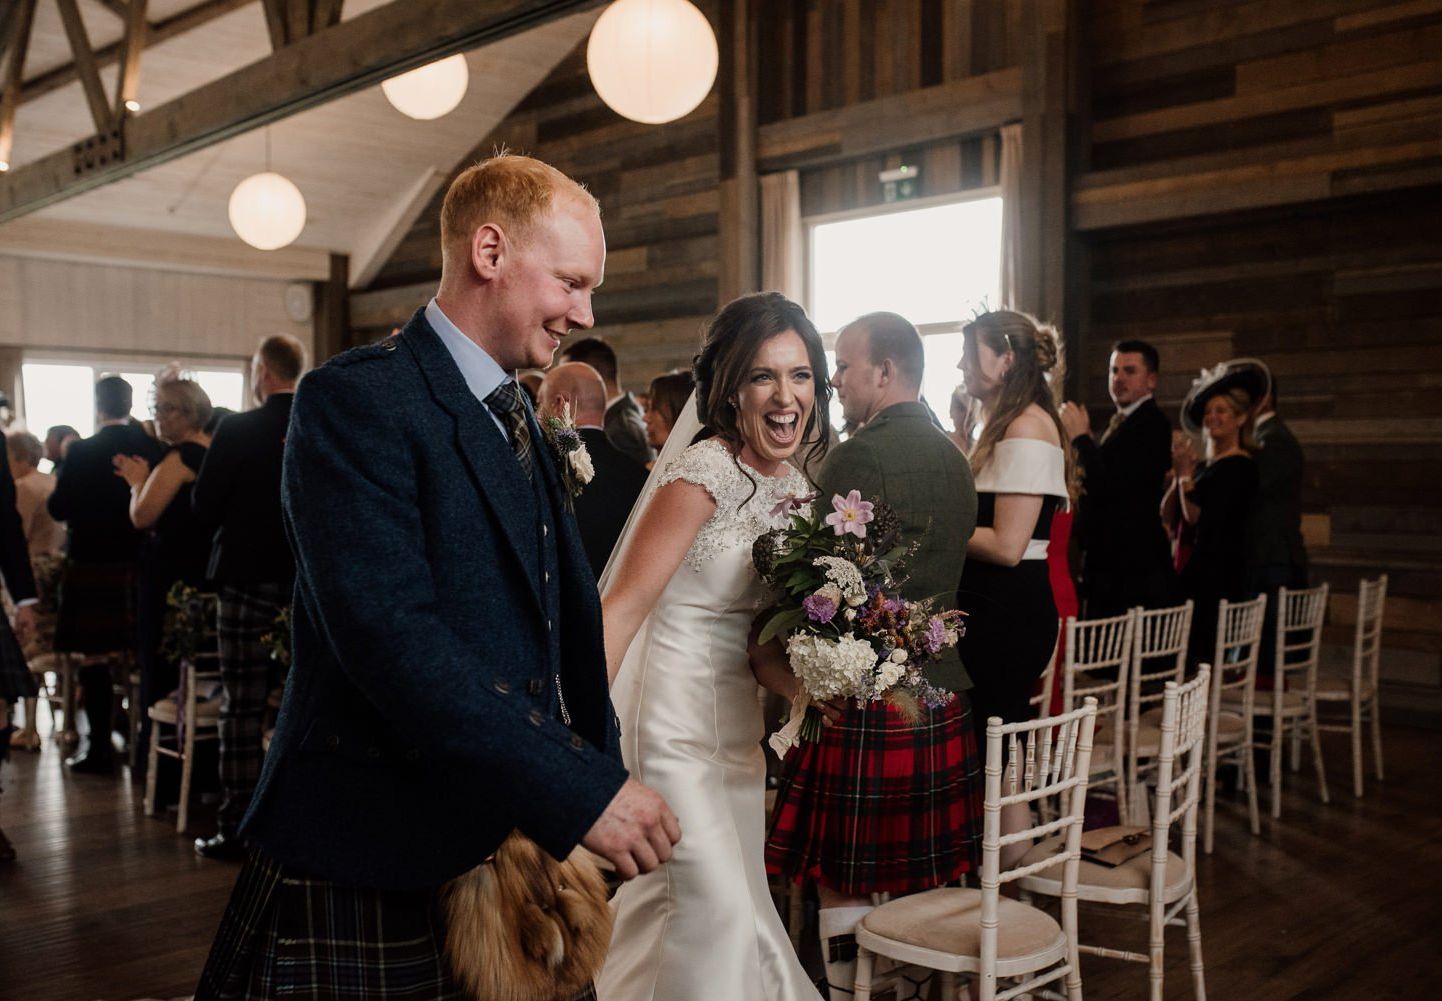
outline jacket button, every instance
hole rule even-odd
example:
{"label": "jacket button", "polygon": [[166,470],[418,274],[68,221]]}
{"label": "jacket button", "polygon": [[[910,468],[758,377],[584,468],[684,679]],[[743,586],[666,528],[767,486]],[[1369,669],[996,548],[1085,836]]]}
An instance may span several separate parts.
{"label": "jacket button", "polygon": [[570,738],[570,746],[577,751],[583,750],[586,742],[578,735],[572,735]]}
{"label": "jacket button", "polygon": [[328,734],[325,739],[325,746],[332,751],[337,750],[340,745],[340,737],[335,734]]}
{"label": "jacket button", "polygon": [[548,536],[549,532],[549,527],[543,524],[543,537]]}
{"label": "jacket button", "polygon": [[533,678],[527,684],[528,693],[533,696],[539,696],[545,693],[546,687],[545,679]]}
{"label": "jacket button", "polygon": [[509,682],[504,679],[499,679],[493,682],[493,689],[498,693],[502,695],[510,694],[511,686]]}
{"label": "jacket button", "polygon": [[541,726],[545,720],[545,715],[538,710],[533,710],[528,714],[528,718],[531,723],[536,726]]}
{"label": "jacket button", "polygon": [[375,760],[379,759],[381,755],[381,752],[379,748],[375,746],[368,746],[365,751],[367,759]]}
{"label": "jacket button", "polygon": [[383,349],[387,351],[394,351],[398,345],[398,339],[395,337],[391,337],[382,342]]}
{"label": "jacket button", "polygon": [[419,750],[415,749],[411,749],[406,751],[404,756],[406,761],[412,763],[418,762],[421,756]]}

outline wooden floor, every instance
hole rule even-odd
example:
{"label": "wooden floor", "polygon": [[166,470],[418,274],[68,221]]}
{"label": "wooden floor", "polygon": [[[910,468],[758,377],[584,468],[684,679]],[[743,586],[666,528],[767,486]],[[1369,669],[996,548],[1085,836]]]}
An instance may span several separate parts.
{"label": "wooden floor", "polygon": [[[1345,743],[1326,743],[1334,800],[1327,808],[1317,802],[1309,773],[1291,777],[1280,824],[1264,820],[1263,837],[1252,839],[1234,802],[1220,813],[1216,853],[1199,864],[1208,991],[1213,999],[1437,998],[1442,990],[1442,733],[1395,728],[1386,733],[1389,780],[1356,801],[1350,794]],[[0,821],[20,856],[0,866],[0,1001],[120,1001],[140,997],[168,998],[190,993],[235,875],[235,866],[201,861],[169,822],[142,816],[140,789],[123,780],[68,775],[53,742],[39,754],[18,753],[4,769]],[[1084,962],[1085,996],[1096,1001],[1146,997],[1144,966],[1087,958]],[[1083,939],[1145,951],[1145,924],[1082,911]],[[1178,928],[1169,936],[1167,990],[1172,998],[1191,998],[1185,937]],[[210,813],[200,810],[194,825],[208,834]]]}

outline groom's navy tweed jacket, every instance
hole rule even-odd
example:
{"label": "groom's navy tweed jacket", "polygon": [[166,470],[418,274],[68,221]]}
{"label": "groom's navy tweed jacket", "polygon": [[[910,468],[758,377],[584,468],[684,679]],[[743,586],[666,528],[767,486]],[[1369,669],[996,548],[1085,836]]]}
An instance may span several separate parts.
{"label": "groom's navy tweed jacket", "polygon": [[[418,312],[398,336],[339,356],[305,377],[296,395],[284,459],[283,508],[297,567],[293,614],[293,662],[275,734],[242,832],[275,859],[299,871],[341,883],[388,888],[432,887],[480,863],[516,827],[558,858],[576,845],[626,779],[607,689],[598,594],[573,518],[565,509],[554,464],[532,418],[536,485],[529,483],[509,445],[424,317]],[[553,678],[558,674],[572,726],[561,724]]]}

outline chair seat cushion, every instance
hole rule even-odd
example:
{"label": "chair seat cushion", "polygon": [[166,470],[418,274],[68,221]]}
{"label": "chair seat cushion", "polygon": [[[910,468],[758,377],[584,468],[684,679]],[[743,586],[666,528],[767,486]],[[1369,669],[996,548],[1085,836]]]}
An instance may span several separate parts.
{"label": "chair seat cushion", "polygon": [[[1079,863],[1078,880],[1079,899],[1095,899],[1086,892],[1088,888],[1104,891],[1134,891],[1144,895],[1149,891],[1151,876],[1151,853],[1146,852],[1114,868],[1082,859]],[[1169,850],[1166,871],[1165,901],[1171,902],[1179,898],[1190,884],[1184,859]],[[1061,869],[1057,867],[1045,871],[1040,875],[1023,878],[1022,887],[1053,895],[1060,895]],[[1022,865],[1029,865],[1064,850],[1063,836],[1053,836],[1034,845],[1023,858]]]}
{"label": "chair seat cushion", "polygon": [[[1241,704],[1239,699],[1236,705],[1231,707],[1224,705],[1216,716],[1219,745],[1225,745],[1241,741],[1245,734],[1245,722],[1241,715]],[[1139,753],[1143,756],[1159,754],[1162,710],[1159,706],[1142,714],[1139,724]]]}
{"label": "chair seat cushion", "polygon": [[[1351,670],[1319,670],[1316,692],[1318,699],[1329,701],[1349,701],[1353,698]],[[1372,696],[1372,686],[1369,679],[1363,676],[1360,687],[1360,698],[1365,701]]]}
{"label": "chair seat cushion", "polygon": [[[152,721],[174,726],[178,718],[178,706],[174,700],[167,698],[159,701],[149,708],[148,715]],[[196,718],[202,724],[217,722],[219,714],[219,700],[208,700],[196,703]]]}
{"label": "chair seat cushion", "polygon": [[[1283,714],[1288,716],[1301,714],[1307,711],[1306,701],[1302,692],[1290,690],[1283,694]],[[1272,715],[1274,693],[1258,691],[1254,697],[1254,715]],[[1224,712],[1228,709],[1239,712],[1242,704],[1242,697],[1240,693],[1223,693],[1222,704]]]}
{"label": "chair seat cushion", "polygon": [[[979,956],[982,896],[980,889],[940,888],[892,900],[870,911],[862,920],[859,927],[880,938],[954,956]],[[1003,896],[999,901],[999,920],[997,954],[999,961],[1015,961],[1046,953],[1065,943],[1064,934],[1058,922],[1041,910]]]}

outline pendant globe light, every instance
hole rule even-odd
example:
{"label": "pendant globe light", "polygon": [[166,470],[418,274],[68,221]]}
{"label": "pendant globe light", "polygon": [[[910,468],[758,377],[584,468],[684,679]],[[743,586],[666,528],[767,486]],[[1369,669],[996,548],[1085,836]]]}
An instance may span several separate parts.
{"label": "pendant globe light", "polygon": [[456,108],[466,94],[469,82],[469,70],[464,54],[456,54],[388,79],[381,84],[382,91],[393,106],[407,116],[419,120],[431,120],[441,117]]}
{"label": "pendant globe light", "polygon": [[266,135],[266,171],[248,177],[239,183],[231,194],[228,205],[228,217],[233,230],[246,243],[260,250],[273,250],[289,245],[299,236],[304,227],[307,216],[305,200],[296,185],[285,177],[270,170],[269,130]]}
{"label": "pendant globe light", "polygon": [[602,100],[622,117],[648,124],[659,124],[682,118],[700,104],[713,86],[719,62],[716,36],[704,14],[686,0],[615,0],[595,23],[587,46],[587,64],[592,83]]}

